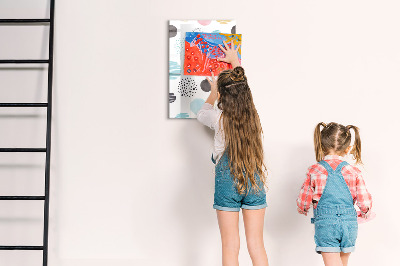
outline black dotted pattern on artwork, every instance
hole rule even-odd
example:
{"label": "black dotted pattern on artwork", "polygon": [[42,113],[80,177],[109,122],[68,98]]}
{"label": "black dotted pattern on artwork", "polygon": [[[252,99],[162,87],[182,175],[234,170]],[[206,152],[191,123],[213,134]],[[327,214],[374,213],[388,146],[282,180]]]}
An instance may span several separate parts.
{"label": "black dotted pattern on artwork", "polygon": [[179,82],[178,87],[178,91],[182,97],[190,97],[194,96],[197,90],[197,86],[195,82],[192,78],[184,78]]}

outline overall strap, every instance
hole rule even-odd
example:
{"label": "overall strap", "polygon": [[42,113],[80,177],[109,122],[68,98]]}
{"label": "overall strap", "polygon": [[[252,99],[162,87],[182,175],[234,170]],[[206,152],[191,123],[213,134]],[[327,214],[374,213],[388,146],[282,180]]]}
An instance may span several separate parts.
{"label": "overall strap", "polygon": [[212,154],[212,159],[213,163],[214,161],[216,162],[215,166],[216,170],[218,168],[228,169],[229,168],[229,164],[228,151],[226,148],[220,157],[217,163]]}
{"label": "overall strap", "polygon": [[332,168],[326,161],[322,160],[321,161],[317,162],[321,165],[327,170],[328,174],[332,174],[334,172]]}
{"label": "overall strap", "polygon": [[343,161],[338,165],[334,171],[333,171],[331,166],[325,161],[318,162],[327,169],[328,175],[325,186],[318,204],[316,209],[314,209],[314,217],[325,214],[336,214],[355,213],[354,205],[352,195],[348,186],[341,172],[342,168],[348,164],[347,162]]}
{"label": "overall strap", "polygon": [[215,164],[216,164],[216,160],[214,158],[212,153],[211,156],[211,161]]}
{"label": "overall strap", "polygon": [[336,167],[335,172],[341,173],[342,168],[347,165],[349,165],[349,163],[345,161],[343,161]]}

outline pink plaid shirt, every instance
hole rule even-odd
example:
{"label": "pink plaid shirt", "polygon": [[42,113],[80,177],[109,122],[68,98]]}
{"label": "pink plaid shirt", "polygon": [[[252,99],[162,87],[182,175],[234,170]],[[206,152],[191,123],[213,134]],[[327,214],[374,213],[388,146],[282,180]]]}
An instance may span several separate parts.
{"label": "pink plaid shirt", "polygon": [[[319,200],[321,197],[326,184],[328,174],[325,168],[321,165],[317,163],[308,168],[307,177],[303,184],[297,199],[298,212],[306,215],[312,203],[314,208],[316,208]],[[357,202],[357,205],[361,212],[362,217],[368,217],[372,204],[372,199],[371,195],[367,190],[361,172],[357,167],[351,165],[347,165],[343,167],[341,172],[348,186],[353,198],[353,204]],[[343,157],[336,155],[328,155],[323,158],[334,170],[344,159]]]}

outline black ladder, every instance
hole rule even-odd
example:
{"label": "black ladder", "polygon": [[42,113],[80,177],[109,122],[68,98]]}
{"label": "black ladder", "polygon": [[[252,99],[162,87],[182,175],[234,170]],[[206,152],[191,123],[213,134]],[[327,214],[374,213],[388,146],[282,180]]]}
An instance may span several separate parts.
{"label": "black ladder", "polygon": [[47,98],[47,102],[43,103],[0,103],[0,107],[30,107],[47,108],[46,142],[46,148],[0,148],[0,152],[46,152],[45,173],[45,196],[0,196],[0,200],[37,200],[44,201],[44,212],[43,235],[43,246],[0,246],[0,250],[42,250],[43,254],[43,266],[48,266],[48,235],[49,213],[49,196],[50,174],[50,161],[51,139],[51,126],[52,104],[52,91],[53,69],[53,50],[54,28],[54,5],[55,0],[50,0],[50,19],[0,19],[0,24],[24,25],[29,24],[37,24],[37,23],[49,25],[49,50],[48,59],[30,60],[0,60],[0,64],[35,64],[39,63],[44,64],[48,64],[48,75]]}

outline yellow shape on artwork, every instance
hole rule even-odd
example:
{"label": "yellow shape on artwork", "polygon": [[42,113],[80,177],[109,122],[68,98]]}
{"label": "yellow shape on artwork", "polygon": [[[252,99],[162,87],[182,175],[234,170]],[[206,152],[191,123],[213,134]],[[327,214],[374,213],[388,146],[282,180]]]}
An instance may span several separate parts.
{"label": "yellow shape on artwork", "polygon": [[217,20],[217,22],[219,22],[221,24],[227,24],[232,20]]}
{"label": "yellow shape on artwork", "polygon": [[[235,47],[239,45],[240,43],[241,45],[241,36],[243,35],[239,34],[230,34],[220,33],[220,34],[225,36],[226,38],[226,42],[228,43],[232,41],[233,41],[233,42],[235,46]],[[241,53],[241,46],[238,51],[239,53],[240,55]]]}

